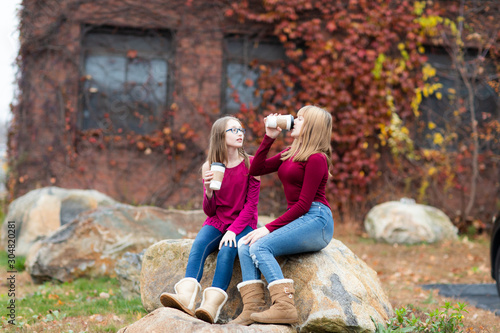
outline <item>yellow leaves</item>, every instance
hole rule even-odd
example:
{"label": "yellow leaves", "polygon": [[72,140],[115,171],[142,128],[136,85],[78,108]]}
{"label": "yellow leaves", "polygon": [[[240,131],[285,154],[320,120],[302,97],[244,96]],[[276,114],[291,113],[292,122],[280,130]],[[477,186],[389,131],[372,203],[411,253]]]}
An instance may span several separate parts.
{"label": "yellow leaves", "polygon": [[398,46],[397,46],[400,51],[402,51],[406,48],[405,47],[404,43],[399,43]]}
{"label": "yellow leaves", "polygon": [[433,143],[437,145],[442,145],[444,141],[444,137],[440,134],[442,133],[434,133],[433,138]]}
{"label": "yellow leaves", "polygon": [[380,79],[383,67],[383,65],[386,59],[385,55],[382,53],[380,54],[379,54],[375,62],[375,65],[373,70],[372,71],[373,76],[377,79]]}
{"label": "yellow leaves", "polygon": [[333,51],[334,47],[333,45],[333,41],[332,40],[328,40],[325,44],[325,50],[330,52]]}
{"label": "yellow leaves", "polygon": [[412,100],[411,103],[411,107],[416,117],[419,117],[420,113],[419,112],[419,107],[422,101],[422,97],[421,88],[416,88],[415,91],[415,95]]}
{"label": "yellow leaves", "polygon": [[426,96],[426,98],[429,97],[429,90],[427,84],[422,90],[422,92],[425,98]]}
{"label": "yellow leaves", "polygon": [[429,122],[428,124],[428,128],[431,130],[435,128],[436,128],[436,124],[432,122]]}
{"label": "yellow leaves", "polygon": [[[397,155],[402,154],[410,159],[414,159],[414,153],[413,142],[410,137],[410,132],[408,128],[404,126],[395,109],[390,113],[391,119],[390,124],[380,123],[378,126],[380,130],[378,137],[380,141],[380,145],[384,146],[388,145],[391,149],[392,154]],[[365,149],[369,146],[366,142],[362,145]],[[377,148],[376,143],[373,147]],[[388,91],[388,95],[392,97]],[[392,98],[388,100],[392,102]]]}
{"label": "yellow leaves", "polygon": [[434,175],[437,171],[437,168],[433,166],[430,168],[429,167],[428,174],[430,176]]}
{"label": "yellow leaves", "polygon": [[438,24],[443,22],[443,18],[439,16],[432,15],[430,16],[423,16],[413,20],[421,26],[424,33],[431,37],[435,36],[439,34],[437,27]]}
{"label": "yellow leaves", "polygon": [[423,46],[419,46],[418,48],[418,52],[422,54],[425,53],[425,48]]}
{"label": "yellow leaves", "polygon": [[[460,35],[460,33],[457,28],[457,24],[453,21],[448,18],[444,18],[440,16],[434,15],[428,16],[422,16],[415,19],[414,22],[418,23],[421,26],[423,35],[426,35],[430,37],[434,37],[439,36],[443,29],[443,25],[449,28],[450,32],[454,35],[457,45],[461,45],[462,41]],[[462,17],[458,17],[457,22],[461,22],[465,19]]]}
{"label": "yellow leaves", "polygon": [[415,1],[414,4],[413,12],[418,16],[422,15],[424,8],[425,10],[426,5],[426,1]]}
{"label": "yellow leaves", "polygon": [[435,76],[436,74],[436,69],[433,67],[428,63],[426,63],[423,68],[422,70],[424,82],[430,78]]}
{"label": "yellow leaves", "polygon": [[420,188],[418,189],[418,193],[417,202],[423,202],[425,197],[426,197],[426,191],[430,184],[428,180],[426,179],[424,179],[421,184]]}
{"label": "yellow leaves", "polygon": [[395,110],[394,99],[392,95],[391,94],[389,88],[386,97],[386,103],[390,111],[394,111]]}
{"label": "yellow leaves", "polygon": [[416,97],[415,103],[416,103],[420,104],[422,100],[422,95],[426,98],[427,98],[435,93],[436,93],[436,97],[437,99],[441,99],[442,97],[442,93],[436,91],[444,86],[440,83],[436,83],[432,84],[425,83],[423,87],[419,88],[416,89],[416,94],[415,99]]}
{"label": "yellow leaves", "polygon": [[432,155],[432,151],[428,149],[423,149],[422,153],[424,157],[424,158],[429,159]]}
{"label": "yellow leaves", "polygon": [[458,28],[457,30],[456,23],[451,20],[447,18],[443,20],[445,21],[444,22],[445,26],[449,26],[451,31],[455,36],[458,40],[460,38]]}
{"label": "yellow leaves", "polygon": [[449,94],[456,94],[456,90],[452,88],[448,88],[448,90],[447,90]]}

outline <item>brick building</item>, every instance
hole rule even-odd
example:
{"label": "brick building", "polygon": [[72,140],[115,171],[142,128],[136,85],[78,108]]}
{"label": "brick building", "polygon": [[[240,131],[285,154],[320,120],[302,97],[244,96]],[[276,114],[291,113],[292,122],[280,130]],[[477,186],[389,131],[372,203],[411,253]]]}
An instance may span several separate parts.
{"label": "brick building", "polygon": [[[19,66],[19,99],[13,107],[14,119],[9,135],[9,175],[7,186],[11,199],[38,187],[53,185],[68,188],[92,188],[105,193],[122,202],[184,208],[199,208],[201,204],[200,168],[205,158],[211,124],[221,115],[240,112],[240,104],[251,106],[261,105],[254,83],[259,74],[256,63],[272,68],[286,61],[283,45],[273,38],[274,27],[257,20],[245,24],[227,14],[235,0],[194,1],[180,0],[119,1],[115,0],[24,0],[21,12]],[[361,102],[367,95],[363,89],[357,95],[348,90],[349,81],[363,87],[371,84],[373,62],[357,66],[367,46],[373,55],[380,53],[378,39],[390,29],[408,25],[394,14],[394,26],[385,26],[372,11],[368,1],[364,12],[355,14],[351,32],[356,31],[370,45],[344,45],[345,31],[338,32],[336,39],[339,54],[352,55],[353,61],[334,62],[336,66],[350,69],[340,73],[336,92],[328,85],[323,95],[332,96],[332,113],[339,127],[342,119],[352,120],[348,113],[366,112]],[[335,207],[339,210],[351,210],[361,216],[372,206],[382,200],[395,199],[406,191],[411,195],[427,188],[426,181],[416,173],[402,180],[391,172],[385,174],[393,177],[394,188],[385,178],[378,178],[357,193],[356,175],[369,174],[371,169],[345,166],[358,163],[359,157],[350,156],[349,161],[339,154],[337,160],[343,159],[346,177],[336,178],[335,188],[352,186],[351,196]],[[422,115],[412,130],[416,147],[436,150],[435,135],[445,132],[456,111],[449,98],[426,95],[420,106]],[[441,41],[425,46],[429,61],[438,71],[436,76],[443,85],[443,92],[456,91],[462,98],[467,95],[457,74]],[[490,157],[479,183],[482,194],[477,204],[479,210],[487,212],[498,202],[498,160]],[[498,79],[476,85],[477,110],[485,114],[489,127],[499,116]],[[285,203],[282,191],[276,191],[277,186],[262,186],[259,210],[263,213],[280,213]],[[465,170],[455,189],[453,202],[446,205],[447,211],[456,214],[464,205],[469,174]],[[482,2],[476,20],[495,26],[500,8],[495,1]],[[259,119],[247,119],[247,149],[251,154],[255,151],[259,135],[252,130]],[[445,206],[440,191],[427,191],[427,203],[440,207]],[[355,27],[368,15],[380,24],[366,30]],[[478,35],[472,34],[465,39],[473,57],[481,49],[474,45]],[[401,99],[409,103],[412,89],[393,86]],[[483,151],[498,153],[498,140],[489,140]],[[317,3],[340,6],[357,6],[355,2],[332,1]],[[436,1],[427,5],[456,7],[455,1]],[[497,78],[498,67],[488,65],[482,69]],[[377,138],[379,124],[370,124],[369,136]],[[345,156],[363,145],[345,144]],[[401,55],[398,42],[387,42],[395,53]],[[488,59],[498,61],[498,47],[488,54]],[[381,174],[388,170],[383,157],[379,161]],[[407,1],[391,1],[388,6],[396,8]],[[386,113],[387,102],[382,98],[380,112]],[[262,1],[251,1],[254,8],[261,9]],[[307,12],[303,16],[316,18],[317,12]],[[377,146],[377,152],[388,153],[387,149]],[[277,183],[276,178],[265,177],[265,181]],[[338,203],[335,191],[328,191]],[[375,89],[385,90],[385,85],[381,84]],[[468,122],[467,114],[460,120]],[[350,134],[355,138],[360,132]]]}
{"label": "brick building", "polygon": [[21,15],[20,89],[22,93],[14,110],[14,123],[10,135],[11,173],[8,185],[13,198],[37,187],[52,185],[68,188],[94,188],[122,201],[137,204],[151,204],[168,207],[199,208],[201,203],[200,169],[205,157],[211,123],[221,115],[238,112],[239,106],[232,97],[236,91],[243,102],[259,104],[253,93],[255,88],[245,84],[245,79],[258,75],[248,64],[257,59],[273,64],[284,58],[283,46],[266,37],[266,29],[258,26],[246,27],[224,15],[228,1],[140,1],[24,0]]}

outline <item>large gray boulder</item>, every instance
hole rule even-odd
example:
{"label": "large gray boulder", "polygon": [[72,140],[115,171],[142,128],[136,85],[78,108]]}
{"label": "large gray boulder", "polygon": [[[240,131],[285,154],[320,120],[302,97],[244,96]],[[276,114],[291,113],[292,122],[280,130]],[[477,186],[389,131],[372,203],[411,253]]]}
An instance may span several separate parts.
{"label": "large gray boulder", "polygon": [[381,242],[407,244],[412,244],[424,242],[431,243],[437,242],[446,239],[457,239],[458,230],[452,223],[448,216],[438,209],[427,205],[417,204],[410,200],[403,200],[398,202],[394,201],[386,202],[376,206],[369,211],[364,221],[364,226],[369,236],[374,239]]}
{"label": "large gray boulder", "polygon": [[102,207],[80,214],[77,219],[63,226],[50,236],[34,244],[27,258],[26,263],[27,270],[35,282],[54,279],[61,281],[67,281],[80,277],[115,276],[115,270],[116,262],[122,257],[125,252],[138,253],[153,244],[163,239],[170,239],[181,238],[196,234],[206,217],[202,210],[190,211],[169,210],[146,206],[138,207],[122,204],[116,204],[109,207]]}
{"label": "large gray boulder", "polygon": [[[393,313],[392,307],[382,288],[376,272],[369,267],[341,242],[334,239],[326,248],[319,252],[288,256],[278,257],[285,277],[295,280],[295,300],[300,319],[298,328],[300,332],[372,332],[376,329],[371,318],[378,322],[385,322]],[[144,254],[141,273],[141,294],[143,305],[147,311],[152,312],[162,307],[159,298],[163,291],[173,292],[174,284],[184,277],[187,261],[193,240],[164,240],[149,247]],[[242,280],[238,261],[236,261],[232,280],[228,290],[229,299],[221,312],[219,320],[224,323],[237,316],[242,311],[242,303],[236,285]],[[201,283],[203,288],[209,287],[215,270],[216,257],[214,253],[207,258]],[[202,299],[198,299],[198,306]],[[164,332],[159,328],[158,332]]]}
{"label": "large gray boulder", "polygon": [[11,202],[8,208],[8,212],[4,220],[0,241],[3,248],[7,247],[7,221],[14,221],[16,234],[16,255],[21,256],[27,256],[32,245],[37,241],[49,236],[59,228],[73,220],[79,214],[88,210],[94,209],[100,206],[108,206],[116,203],[116,201],[104,194],[94,190],[65,189],[57,187],[47,187],[33,190]]}

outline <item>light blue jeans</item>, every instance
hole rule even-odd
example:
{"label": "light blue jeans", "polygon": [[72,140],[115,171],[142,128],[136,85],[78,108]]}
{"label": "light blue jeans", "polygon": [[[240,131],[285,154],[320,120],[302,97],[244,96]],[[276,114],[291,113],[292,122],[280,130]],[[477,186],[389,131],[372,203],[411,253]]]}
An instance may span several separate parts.
{"label": "light blue jeans", "polygon": [[[210,225],[204,225],[196,236],[190,251],[185,277],[191,277],[200,282],[203,275],[204,264],[209,254],[218,250],[219,244],[224,234],[214,227]],[[212,283],[212,287],[216,287],[226,291],[232,278],[235,259],[238,253],[236,247],[224,245],[218,252],[216,266]],[[236,243],[247,234],[253,230],[249,225],[241,233],[236,236]]]}
{"label": "light blue jeans", "polygon": [[257,240],[254,244],[250,246],[239,242],[238,249],[243,281],[256,280],[260,279],[262,274],[268,283],[284,278],[282,271],[275,257],[277,256],[319,251],[327,246],[333,237],[334,223],[330,208],[323,204],[318,202],[313,202],[309,212],[286,225]]}

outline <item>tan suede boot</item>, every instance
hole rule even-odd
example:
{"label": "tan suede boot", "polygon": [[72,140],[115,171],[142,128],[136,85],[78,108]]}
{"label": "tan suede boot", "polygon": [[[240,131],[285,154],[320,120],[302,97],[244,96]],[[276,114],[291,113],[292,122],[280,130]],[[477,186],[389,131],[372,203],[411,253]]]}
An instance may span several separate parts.
{"label": "tan suede boot", "polygon": [[250,318],[256,322],[260,323],[279,324],[292,324],[298,322],[298,316],[297,311],[294,305],[294,299],[293,297],[294,293],[293,280],[287,279],[282,279],[280,280],[276,280],[269,284],[268,288],[270,292],[272,301],[272,306],[264,312],[251,314]]}
{"label": "tan suede boot", "polygon": [[194,317],[195,302],[197,294],[201,290],[201,286],[196,279],[192,278],[183,278],[174,286],[175,294],[167,293],[162,293],[160,297],[160,301],[165,307],[169,307],[178,309]]}
{"label": "tan suede boot", "polygon": [[265,308],[264,291],[264,282],[261,280],[250,280],[238,284],[237,287],[241,295],[243,302],[243,309],[240,315],[236,318],[227,324],[235,324],[247,326],[255,322],[249,318],[251,314],[263,311]]}
{"label": "tan suede boot", "polygon": [[209,287],[204,290],[202,302],[200,306],[195,312],[196,317],[202,320],[212,324],[217,322],[221,309],[226,302],[228,298],[227,293],[223,290],[219,288],[213,287]]}

